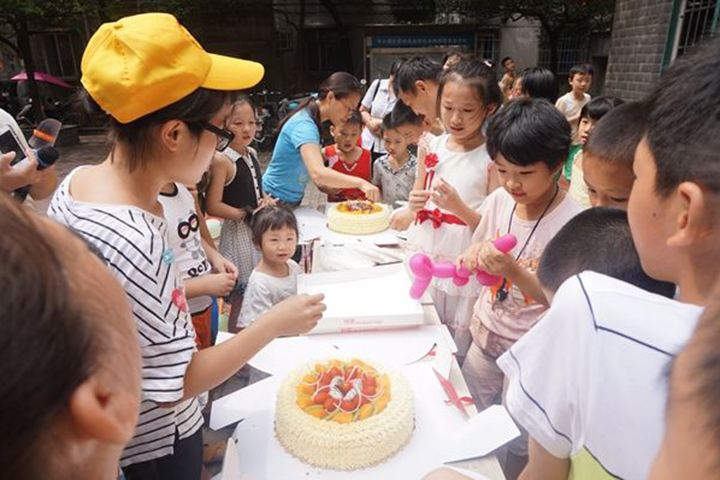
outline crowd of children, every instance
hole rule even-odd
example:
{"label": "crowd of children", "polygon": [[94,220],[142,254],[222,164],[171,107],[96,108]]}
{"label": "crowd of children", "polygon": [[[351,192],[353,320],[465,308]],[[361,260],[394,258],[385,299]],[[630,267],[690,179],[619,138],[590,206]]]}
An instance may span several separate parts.
{"label": "crowd of children", "polygon": [[[299,227],[294,212],[311,180],[334,202],[363,198],[393,206],[392,228],[407,231],[406,250],[502,277],[496,285],[455,286],[450,279],[435,279],[428,290],[440,318],[455,338],[462,373],[479,410],[503,402],[523,433],[509,445],[503,467],[508,478],[539,479],[594,478],[717,478],[720,455],[717,427],[720,372],[717,359],[720,243],[719,216],[720,39],[675,62],[644,100],[626,103],[609,96],[590,97],[593,69],[582,64],[569,71],[569,92],[559,97],[557,78],[547,69],[529,68],[516,75],[513,58],[504,58],[501,82],[488,62],[451,51],[443,65],[420,56],[394,63],[389,81],[373,83],[360,112],[361,84],[352,74],[335,73],[321,85],[318,97],[306,100],[282,122],[275,151],[265,176],[252,144],[258,122],[250,99],[233,93],[256,85],[265,73],[258,63],[207,54],[172,15],[142,14],[104,25],[91,39],[82,61],[86,106],[107,113],[115,144],[105,162],[71,171],[55,192],[48,215],[74,232],[74,237],[50,221],[34,219],[0,197],[0,220],[6,233],[31,239],[27,245],[3,235],[0,250],[17,273],[25,260],[38,267],[21,275],[0,273],[2,298],[43,322],[37,340],[5,313],[22,349],[62,339],[63,346],[48,347],[48,358],[59,364],[62,351],[78,359],[60,377],[72,386],[23,387],[20,376],[5,371],[18,398],[42,390],[38,408],[70,412],[26,421],[32,428],[28,434],[3,410],[0,419],[20,441],[15,449],[0,453],[0,463],[16,478],[51,478],[52,467],[19,462],[41,453],[54,463],[63,450],[29,438],[67,418],[79,424],[78,433],[94,440],[97,457],[64,464],[69,476],[91,465],[96,478],[115,478],[119,464],[126,479],[200,479],[202,464],[202,404],[207,391],[228,379],[274,337],[308,332],[323,315],[323,296],[297,295]],[[212,317],[214,297],[228,300],[230,329],[239,333],[225,343],[214,345]],[[207,213],[224,220],[218,247],[209,235],[195,187],[208,170]],[[89,366],[102,357],[134,371],[117,377],[126,394],[100,378],[105,370]],[[104,303],[125,293],[128,309],[103,309],[117,317],[117,326],[99,320]],[[72,341],[66,320],[81,311],[81,338]],[[512,233],[518,245],[502,253],[492,241]],[[331,121],[332,145],[321,147],[321,123]],[[81,285],[92,277],[103,294],[92,300]],[[39,300],[59,319],[56,326],[47,321],[48,313],[32,310]],[[113,273],[86,271],[99,262],[92,251]],[[61,375],[46,362],[39,374]],[[383,109],[372,107],[379,91],[384,97]],[[130,341],[133,320],[139,346]],[[68,402],[71,408],[58,408],[55,398]]]}

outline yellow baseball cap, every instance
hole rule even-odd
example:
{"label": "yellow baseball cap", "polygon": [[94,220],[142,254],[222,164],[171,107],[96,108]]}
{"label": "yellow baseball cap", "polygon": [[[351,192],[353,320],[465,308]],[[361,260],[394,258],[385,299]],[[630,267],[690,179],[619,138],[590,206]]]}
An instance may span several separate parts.
{"label": "yellow baseball cap", "polygon": [[128,123],[167,106],[185,97],[200,87],[224,91],[245,89],[256,85],[264,76],[264,68],[260,63],[207,53],[185,28],[172,15],[163,13],[148,13],[123,18],[115,22],[103,24],[91,38],[84,53],[81,64],[82,75],[81,82],[93,99],[109,114],[122,123]]}

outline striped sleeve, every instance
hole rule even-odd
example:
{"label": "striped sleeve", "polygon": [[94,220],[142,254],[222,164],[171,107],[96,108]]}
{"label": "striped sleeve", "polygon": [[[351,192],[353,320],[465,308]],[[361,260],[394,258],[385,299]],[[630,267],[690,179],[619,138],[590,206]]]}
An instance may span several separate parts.
{"label": "striped sleeve", "polygon": [[60,193],[53,201],[50,212],[55,219],[71,227],[99,249],[107,263],[129,297],[142,351],[143,398],[159,403],[170,403],[179,401],[183,394],[185,372],[195,349],[194,332],[186,304],[179,274],[173,260],[172,251],[165,237],[166,223],[161,219],[137,209],[112,206],[105,208],[64,201]]}

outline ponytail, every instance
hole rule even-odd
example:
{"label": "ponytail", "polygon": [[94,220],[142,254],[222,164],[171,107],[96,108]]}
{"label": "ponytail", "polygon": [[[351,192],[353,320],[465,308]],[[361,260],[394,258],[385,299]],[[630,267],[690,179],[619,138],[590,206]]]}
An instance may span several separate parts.
{"label": "ponytail", "polygon": [[[317,100],[324,100],[331,91],[337,99],[345,98],[355,93],[362,94],[362,86],[356,77],[346,72],[335,72],[324,81],[318,88],[318,95]],[[279,133],[290,118],[299,112],[306,109],[308,114],[314,121],[320,133],[322,133],[322,125],[319,107],[315,97],[309,97],[304,100],[281,121],[277,128],[276,133]]]}

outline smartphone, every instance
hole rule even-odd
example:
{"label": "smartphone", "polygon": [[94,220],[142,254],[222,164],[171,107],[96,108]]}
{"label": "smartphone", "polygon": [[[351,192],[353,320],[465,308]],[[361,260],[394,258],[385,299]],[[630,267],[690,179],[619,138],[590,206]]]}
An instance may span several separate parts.
{"label": "smartphone", "polygon": [[14,165],[23,160],[26,156],[25,152],[11,127],[9,128],[0,134],[0,153],[8,153],[12,151],[16,153],[16,157],[12,160],[11,165]]}

